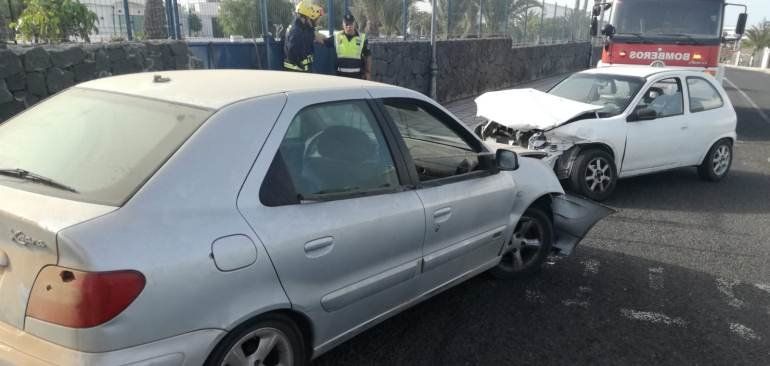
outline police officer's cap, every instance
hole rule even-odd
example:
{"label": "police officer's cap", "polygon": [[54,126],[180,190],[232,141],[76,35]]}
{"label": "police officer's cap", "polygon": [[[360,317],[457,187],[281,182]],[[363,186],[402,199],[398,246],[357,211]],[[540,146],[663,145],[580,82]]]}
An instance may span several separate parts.
{"label": "police officer's cap", "polygon": [[344,15],[343,20],[343,22],[346,24],[351,24],[355,22],[355,18],[352,13],[348,12]]}

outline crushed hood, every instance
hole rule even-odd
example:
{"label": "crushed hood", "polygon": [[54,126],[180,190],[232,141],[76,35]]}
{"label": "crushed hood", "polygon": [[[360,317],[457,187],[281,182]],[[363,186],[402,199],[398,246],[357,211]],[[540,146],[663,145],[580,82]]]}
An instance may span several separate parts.
{"label": "crushed hood", "polygon": [[515,89],[490,92],[484,94],[475,99],[477,110],[477,115],[505,126],[518,130],[545,130],[557,127],[582,114],[598,110],[603,107],[584,103],[560,97],[529,88],[527,89]]}

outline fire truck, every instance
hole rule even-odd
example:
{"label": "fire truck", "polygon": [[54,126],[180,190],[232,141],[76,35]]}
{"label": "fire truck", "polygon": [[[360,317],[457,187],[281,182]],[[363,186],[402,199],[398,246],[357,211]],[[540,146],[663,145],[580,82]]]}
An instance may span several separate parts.
{"label": "fire truck", "polygon": [[603,37],[603,48],[598,67],[621,64],[626,65],[649,65],[663,67],[667,66],[700,69],[711,74],[721,81],[725,70],[719,65],[720,45],[723,39],[724,15],[726,6],[736,6],[743,7],[743,12],[739,14],[735,32],[740,37],[744,32],[747,16],[745,5],[727,3],[723,0],[623,0],[605,1],[595,0],[591,25],[591,35],[597,36],[600,19],[610,14],[601,30]]}

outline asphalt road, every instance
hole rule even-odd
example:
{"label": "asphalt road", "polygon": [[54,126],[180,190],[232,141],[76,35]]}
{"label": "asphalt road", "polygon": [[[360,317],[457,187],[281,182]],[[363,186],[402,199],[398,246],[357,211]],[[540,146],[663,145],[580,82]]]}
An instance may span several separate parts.
{"label": "asphalt road", "polygon": [[319,358],[314,365],[720,365],[770,365],[770,118],[770,74],[730,69],[725,86],[737,112],[739,141],[735,147],[735,158],[729,178],[719,183],[700,182],[694,169],[684,169],[620,181],[613,199],[607,202],[620,212],[598,223],[573,256],[550,261],[536,278],[519,281],[498,281],[483,275],[468,281],[390,319]]}

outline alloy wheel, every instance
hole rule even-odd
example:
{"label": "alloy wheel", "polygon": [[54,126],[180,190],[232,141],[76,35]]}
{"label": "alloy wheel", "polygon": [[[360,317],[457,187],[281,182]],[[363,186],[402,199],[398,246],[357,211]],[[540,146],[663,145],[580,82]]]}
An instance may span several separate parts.
{"label": "alloy wheel", "polygon": [[260,328],[248,334],[239,340],[227,353],[221,366],[290,366],[294,364],[292,349],[288,338],[284,333],[277,329],[271,328]]}
{"label": "alloy wheel", "polygon": [[611,186],[613,175],[609,162],[604,157],[595,157],[586,165],[585,178],[586,185],[590,191],[599,193],[604,192]]}

